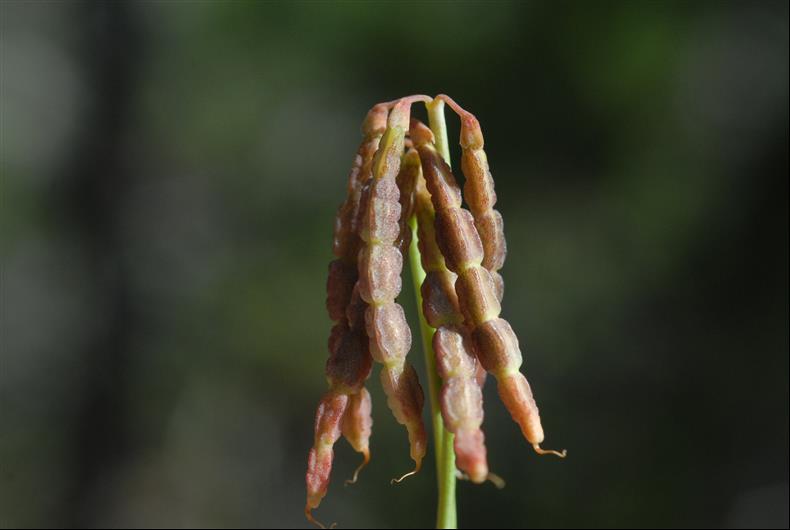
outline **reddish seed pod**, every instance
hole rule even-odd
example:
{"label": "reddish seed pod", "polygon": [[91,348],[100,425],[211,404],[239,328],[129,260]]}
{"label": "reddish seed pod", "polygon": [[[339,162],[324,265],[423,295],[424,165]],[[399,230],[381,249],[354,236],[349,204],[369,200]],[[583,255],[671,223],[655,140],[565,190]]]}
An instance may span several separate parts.
{"label": "reddish seed pod", "polygon": [[474,214],[486,212],[492,209],[497,199],[494,186],[494,182],[489,169],[485,151],[465,149],[462,152],[461,165],[462,171],[465,177],[464,196],[470,209]]}
{"label": "reddish seed pod", "polygon": [[473,482],[480,483],[488,478],[488,469],[484,435],[480,429],[483,419],[483,400],[481,387],[476,379],[477,361],[471,353],[464,328],[455,326],[443,326],[438,329],[433,338],[433,345],[436,355],[437,369],[443,382],[440,394],[440,402],[444,424],[447,430],[455,434],[454,446],[457,459],[456,464],[458,468],[465,472]]}
{"label": "reddish seed pod", "polygon": [[431,327],[436,328],[447,325],[460,325],[463,321],[458,303],[458,298],[455,291],[456,275],[448,270],[447,272],[437,271],[428,272],[421,286],[421,294],[423,298],[423,312],[426,320]]}
{"label": "reddish seed pod", "polygon": [[525,377],[518,370],[501,377],[498,381],[498,389],[501,398],[506,407],[519,425],[525,438],[534,445],[538,445],[544,441],[544,434],[541,424],[538,408],[536,404],[529,384]]}
{"label": "reddish seed pod", "polygon": [[402,310],[395,300],[401,288],[402,255],[397,246],[397,239],[401,229],[399,222],[402,213],[397,178],[401,169],[401,160],[405,143],[405,132],[409,122],[411,100],[407,98],[395,103],[390,113],[387,126],[373,161],[369,196],[363,214],[360,235],[364,243],[358,259],[359,289],[360,295],[371,306],[365,314],[371,352],[383,365],[381,376],[388,403],[397,421],[406,427],[409,435],[412,458],[415,462],[415,472],[420,469],[425,452],[425,430],[422,420],[423,395],[415,371],[405,360],[411,345],[411,335]]}
{"label": "reddish seed pod", "polygon": [[357,221],[362,186],[370,174],[373,157],[377,149],[386,125],[387,113],[386,106],[378,105],[369,111],[362,127],[364,138],[355,157],[348,179],[347,192],[347,198],[340,207],[336,216],[333,241],[333,253],[339,258],[348,259],[356,254],[359,243],[358,229],[356,225]]}
{"label": "reddish seed pod", "polygon": [[326,376],[331,388],[346,393],[354,393],[359,391],[370,373],[371,369],[371,357],[368,351],[368,341],[363,329],[350,329],[346,327],[336,342],[336,348],[332,353],[326,363]]}
{"label": "reddish seed pod", "polygon": [[[436,141],[433,133],[429,127],[419,120],[415,118],[411,118],[409,126],[409,135],[413,146],[432,144]],[[425,168],[423,167],[422,171],[424,172]]]}
{"label": "reddish seed pod", "polygon": [[342,431],[344,436],[346,437],[357,452],[364,453],[368,453],[368,443],[372,428],[372,421],[371,417],[372,407],[371,398],[369,392],[364,388],[349,398],[349,405],[343,420]]}
{"label": "reddish seed pod", "polygon": [[500,317],[482,323],[475,327],[473,334],[475,340],[478,359],[486,370],[498,377],[518,370],[523,360],[519,347],[518,340],[509,323]]}
{"label": "reddish seed pod", "polygon": [[454,449],[456,456],[456,464],[457,468],[465,472],[470,481],[478,484],[483,482],[488,479],[494,480],[493,475],[490,475],[487,460],[487,452],[485,444],[485,437],[483,431],[478,428],[473,428],[459,427],[454,434]]}
{"label": "reddish seed pod", "polygon": [[468,211],[459,208],[449,209],[450,208],[436,211],[435,226],[436,230],[437,242],[444,256],[448,269],[458,274],[471,265],[476,265],[481,263],[484,253],[482,244],[475,228],[473,218]]}
{"label": "reddish seed pod", "polygon": [[423,269],[427,272],[443,272],[447,269],[444,258],[436,242],[435,215],[424,181],[421,177],[418,181],[415,200],[416,212],[418,224],[418,247],[420,252]]}
{"label": "reddish seed pod", "polygon": [[478,362],[472,354],[473,350],[470,346],[469,339],[463,327],[459,325],[449,325],[438,328],[433,338],[432,343],[434,349],[437,353],[436,365],[438,374],[443,380],[457,377],[464,374],[471,375],[475,373]]}
{"label": "reddish seed pod", "polygon": [[424,395],[415,370],[411,364],[405,364],[402,370],[394,369],[383,369],[380,375],[383,389],[387,397],[388,404],[394,416],[399,423],[407,427],[410,446],[410,455],[416,466],[413,471],[403,476],[398,482],[404,478],[419,471],[427,449],[427,436],[424,428],[414,428],[415,425],[422,426],[421,412],[424,405]]}
{"label": "reddish seed pod", "polygon": [[[419,153],[428,191],[434,203],[437,212],[447,208],[456,209],[460,207],[462,202],[461,192],[449,167],[434,148],[432,143],[420,143],[417,139],[424,139],[428,135],[412,132],[412,138]],[[418,122],[412,122],[418,131],[426,126]]]}
{"label": "reddish seed pod", "polygon": [[351,480],[346,481],[346,485],[356,483],[360,470],[369,463],[370,458],[369,441],[372,430],[372,406],[370,394],[364,387],[359,392],[350,396],[348,406],[344,416],[341,430],[343,435],[349,442],[355,450],[363,455],[363,461],[355,471]]}
{"label": "reddish seed pod", "polygon": [[329,272],[327,280],[327,296],[326,305],[330,318],[334,321],[338,321],[343,318],[347,307],[350,301],[351,293],[356,282],[358,274],[355,264],[345,262],[339,258],[329,263]]}
{"label": "reddish seed pod", "polygon": [[466,322],[486,322],[497,317],[501,311],[501,307],[496,295],[496,289],[494,281],[488,271],[481,267],[470,267],[459,274],[455,286],[462,313]]}
{"label": "reddish seed pod", "polygon": [[378,362],[387,365],[402,364],[410,348],[412,339],[411,332],[407,322],[403,308],[395,302],[390,302],[382,305],[373,305],[368,307],[365,315],[366,319],[367,334],[370,339],[372,357]]}
{"label": "reddish seed pod", "polygon": [[[423,269],[427,272],[421,286],[422,308],[427,322],[434,328],[438,328],[444,325],[461,324],[462,318],[455,289],[456,275],[448,269],[444,258],[437,242],[435,226],[435,214],[430,196],[425,186],[424,180],[420,178],[416,190],[416,211],[418,230],[418,241]],[[421,123],[414,120],[413,125]]]}
{"label": "reddish seed pod", "polygon": [[314,444],[309,453],[306,477],[307,495],[305,514],[309,521],[316,522],[311,515],[312,510],[318,507],[328,488],[334,453],[333,448],[334,444],[341,435],[341,425],[348,403],[349,397],[344,394],[337,394],[330,391],[322,399],[317,409],[315,421],[315,437]]}
{"label": "reddish seed pod", "polygon": [[370,243],[392,244],[397,238],[400,231],[399,220],[401,216],[401,206],[399,202],[399,190],[394,179],[383,180],[377,179],[371,181],[367,209],[363,211],[360,235],[363,240]]}
{"label": "reddish seed pod", "polygon": [[[465,150],[482,150],[484,146],[484,141],[479,122],[475,116],[465,111],[458,112],[461,119],[460,146]],[[461,108],[452,104],[455,102],[450,103],[449,98],[445,100],[457,111]]]}
{"label": "reddish seed pod", "polygon": [[[448,268],[458,274],[455,287],[465,325],[471,330],[475,352],[482,365],[497,378],[499,391],[514,420],[519,423],[523,433],[531,433],[527,439],[539,453],[546,452],[539,448],[539,441],[533,436],[538,432],[534,425],[535,418],[539,418],[534,400],[522,399],[519,393],[524,388],[511,383],[523,360],[517,340],[509,324],[499,317],[502,288],[500,278],[496,278],[482,265],[484,260],[490,265],[502,262],[505,253],[491,252],[492,248],[505,248],[499,244],[489,247],[486,255],[472,216],[468,211],[448,203],[446,198],[453,195],[453,191],[445,188],[455,186],[455,179],[444,171],[427,170],[442,167],[436,160],[440,158],[434,145],[424,142],[428,135],[412,134],[412,138],[423,162],[424,172],[433,205],[437,212],[435,222],[437,242],[444,256]],[[483,142],[477,121],[447,97],[446,101],[462,116],[462,144],[465,149],[482,149]],[[501,225],[495,214],[488,214],[489,210],[482,215],[484,226],[492,226],[496,234]],[[474,197],[471,202],[478,207],[491,206],[495,196],[489,194],[483,197]],[[493,192],[493,182],[479,182],[471,184],[470,191]],[[483,156],[476,160],[485,160]]]}
{"label": "reddish seed pod", "polygon": [[461,120],[460,143],[462,148],[461,167],[465,178],[464,195],[474,217],[476,226],[484,245],[485,255],[483,266],[492,272],[502,269],[506,253],[506,245],[501,215],[493,209],[497,199],[493,180],[484,148],[484,139],[479,122],[475,116],[463,109],[449,97],[441,94],[438,98],[447,102],[459,116]]}
{"label": "reddish seed pod", "polygon": [[475,224],[484,248],[484,258],[482,263],[483,267],[491,271],[497,271],[503,267],[507,252],[502,215],[496,210],[489,210],[475,216]]}
{"label": "reddish seed pod", "polygon": [[[423,266],[427,273],[421,286],[423,312],[428,323],[437,329],[433,337],[433,347],[435,352],[437,371],[443,383],[440,393],[440,405],[445,426],[448,431],[454,433],[454,447],[457,468],[466,473],[470,480],[477,483],[484,481],[489,476],[484,436],[480,429],[483,419],[481,384],[478,375],[480,371],[467,330],[464,326],[455,288],[456,275],[448,269],[436,239],[435,216],[432,203],[424,182],[419,180],[416,190],[416,200],[419,244]],[[412,121],[412,129],[420,124]]]}
{"label": "reddish seed pod", "polygon": [[[363,195],[363,185],[370,175],[373,158],[384,130],[387,117],[387,106],[376,106],[369,113],[363,125],[364,138],[357,153],[348,179],[347,196],[336,217],[333,239],[333,252],[338,258],[330,263],[327,283],[327,308],[331,319],[336,322],[332,329],[328,343],[330,355],[326,365],[326,375],[330,387],[319,405],[316,416],[314,444],[309,454],[306,476],[307,496],[305,511],[307,519],[318,524],[310,514],[320,503],[327,491],[333,456],[333,446],[342,431],[356,449],[363,453],[363,465],[371,458],[366,443],[370,433],[369,396],[363,385],[370,373],[372,363],[364,324],[364,313],[366,305],[355,288],[358,278],[357,255],[362,241],[359,236],[360,201]],[[352,406],[348,419],[344,416],[350,402]]]}
{"label": "reddish seed pod", "polygon": [[402,286],[401,273],[403,256],[395,246],[376,245],[368,246],[360,251],[358,264],[359,276],[359,287],[361,298],[370,304],[382,304],[394,299],[400,292]]}
{"label": "reddish seed pod", "polygon": [[[416,211],[418,224],[418,242],[423,268],[426,272],[426,276],[420,288],[423,301],[422,306],[424,316],[431,327],[436,328],[446,325],[463,323],[455,288],[456,275],[447,268],[444,258],[437,244],[436,233],[434,225],[435,215],[421,172],[415,194]],[[413,120],[413,125],[421,125],[419,121]]]}

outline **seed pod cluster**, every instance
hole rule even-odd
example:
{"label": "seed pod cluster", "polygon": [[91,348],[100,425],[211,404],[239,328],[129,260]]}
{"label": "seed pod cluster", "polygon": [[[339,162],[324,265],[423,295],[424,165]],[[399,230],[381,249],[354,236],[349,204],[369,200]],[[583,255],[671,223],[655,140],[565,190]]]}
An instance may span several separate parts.
{"label": "seed pod cluster", "polygon": [[402,288],[401,276],[403,257],[396,242],[401,232],[401,211],[400,194],[397,181],[404,149],[405,134],[408,128],[411,100],[401,100],[395,104],[389,116],[388,125],[374,158],[368,198],[360,227],[360,236],[363,242],[358,258],[358,285],[361,298],[369,305],[364,316],[373,359],[382,364],[381,381],[389,406],[398,422],[404,425],[408,431],[411,456],[415,463],[415,472],[420,469],[426,450],[427,438],[422,417],[424,395],[413,366],[405,360],[411,346],[411,333],[402,306],[395,301]]}
{"label": "seed pod cluster", "polygon": [[373,158],[385,129],[388,109],[384,106],[376,106],[370,111],[363,124],[364,137],[356,156],[349,176],[346,199],[339,209],[334,230],[333,249],[336,259],[330,263],[327,284],[327,308],[331,319],[335,322],[328,340],[330,355],[325,368],[329,389],[321,400],[316,412],[314,443],[309,453],[306,477],[307,495],[305,510],[306,517],[313,523],[312,510],[318,507],[328,488],[333,458],[333,446],[342,433],[357,452],[363,453],[363,462],[352,480],[356,481],[357,473],[370,460],[369,443],[372,423],[370,395],[363,385],[370,373],[372,364],[364,321],[366,306],[355,287],[358,278],[356,260],[361,241],[358,234],[359,212],[363,184],[370,172]]}
{"label": "seed pod cluster", "polygon": [[483,421],[483,411],[482,388],[477,376],[479,364],[474,354],[468,330],[464,325],[455,290],[456,275],[448,269],[436,241],[434,226],[435,212],[421,173],[416,193],[416,209],[418,228],[418,238],[422,264],[426,275],[421,287],[423,313],[429,325],[436,328],[432,343],[436,358],[437,371],[442,381],[440,404],[445,428],[454,435],[454,446],[457,468],[468,476],[472,482],[481,483],[489,476],[484,434],[480,428]]}
{"label": "seed pod cluster", "polygon": [[[415,468],[402,479],[420,470],[426,451],[427,439],[422,418],[424,395],[413,366],[406,360],[413,339],[402,306],[396,301],[402,286],[401,273],[412,235],[409,219],[416,215],[421,262],[426,275],[421,287],[423,316],[436,331],[433,338],[437,372],[442,381],[439,399],[445,429],[453,434],[457,468],[477,484],[490,477],[484,440],[482,388],[487,371],[496,377],[499,396],[537,453],[566,454],[540,449],[544,434],[530,386],[520,369],[523,360],[517,337],[508,322],[500,317],[504,285],[499,272],[507,255],[502,216],[495,208],[496,197],[479,121],[449,98],[439,95],[461,118],[461,167],[465,176],[464,197],[447,163],[437,151],[432,131],[417,120],[410,120],[410,107],[415,101],[432,102],[428,96],[412,96],[372,107],[363,124],[363,138],[349,176],[346,199],[337,212],[332,249],[336,259],[330,263],[327,284],[327,309],[334,324],[328,340],[330,355],[325,367],[329,386],[316,411],[314,441],[308,457],[306,517],[317,524],[311,515],[327,492],[335,442],[343,435],[364,458],[350,483],[370,460],[369,443],[372,424],[370,395],[364,387],[374,360],[381,365],[381,383],[394,418],[406,427]],[[469,210],[461,207],[465,197]]]}
{"label": "seed pod cluster", "polygon": [[462,194],[451,171],[434,146],[431,130],[414,121],[410,136],[419,153],[426,182],[436,214],[435,221],[436,239],[448,269],[457,274],[455,289],[465,325],[470,329],[477,357],[483,367],[497,379],[499,394],[514,420],[519,424],[523,434],[537,452],[546,452],[539,447],[544,437],[537,406],[526,378],[519,370],[522,363],[522,356],[517,338],[509,323],[500,317],[500,291],[493,276],[482,264],[485,257],[484,247],[471,213],[462,207]]}

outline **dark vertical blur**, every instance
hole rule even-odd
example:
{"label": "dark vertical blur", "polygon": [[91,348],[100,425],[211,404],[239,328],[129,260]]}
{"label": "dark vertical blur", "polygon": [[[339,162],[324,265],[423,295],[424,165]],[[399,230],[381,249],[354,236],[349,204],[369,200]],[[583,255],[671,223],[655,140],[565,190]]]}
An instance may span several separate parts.
{"label": "dark vertical blur", "polygon": [[127,404],[128,373],[132,351],[130,340],[138,325],[128,262],[124,254],[125,240],[122,230],[121,205],[134,177],[124,160],[125,135],[130,123],[137,72],[140,61],[137,37],[137,15],[126,3],[103,2],[75,5],[73,12],[64,13],[64,21],[82,29],[74,44],[74,53],[86,84],[86,101],[83,118],[71,138],[71,151],[64,159],[60,173],[47,200],[46,206],[58,228],[58,235],[81,248],[88,286],[97,292],[102,312],[99,323],[92,328],[82,351],[83,361],[87,366],[82,381],[83,388],[75,400],[75,409],[69,421],[72,425],[71,440],[64,440],[73,446],[69,472],[71,485],[63,500],[62,512],[57,519],[64,525],[80,527],[96,524],[94,500],[91,494],[116,467],[124,463],[130,441]]}
{"label": "dark vertical blur", "polygon": [[[0,1],[1,192],[0,523],[4,526],[128,527],[185,526],[303,527],[304,475],[315,404],[324,388],[323,371],[329,323],[323,304],[331,229],[365,112],[373,103],[406,94],[446,92],[477,114],[483,126],[509,242],[504,313],[519,335],[547,434],[547,446],[569,448],[566,461],[535,457],[500,404],[492,381],[486,386],[486,431],[491,467],[508,481],[507,489],[459,484],[459,514],[462,527],[788,527],[788,8],[786,2],[483,2],[479,3],[49,2]],[[396,488],[388,480],[409,467],[405,433],[391,418],[375,374],[370,383],[374,401],[373,461],[356,487],[342,488],[358,457],[340,442],[332,487],[318,514],[345,527],[424,527],[432,524],[436,490],[431,466]],[[411,290],[400,297],[414,316]],[[453,139],[459,126],[448,116]]]}

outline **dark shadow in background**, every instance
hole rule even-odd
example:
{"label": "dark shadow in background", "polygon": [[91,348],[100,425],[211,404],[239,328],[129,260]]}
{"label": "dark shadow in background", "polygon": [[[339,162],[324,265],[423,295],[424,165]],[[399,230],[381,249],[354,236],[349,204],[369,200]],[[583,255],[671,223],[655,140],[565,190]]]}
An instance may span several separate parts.
{"label": "dark shadow in background", "polygon": [[73,150],[48,199],[47,207],[56,225],[62,227],[62,236],[82,251],[91,289],[100,294],[97,302],[102,308],[101,320],[82,352],[87,367],[73,417],[73,466],[69,473],[72,483],[64,499],[63,514],[56,519],[66,527],[83,527],[95,524],[94,490],[103,486],[103,478],[125,463],[130,443],[127,400],[130,389],[127,377],[132,353],[130,340],[137,326],[139,306],[132,300],[134,293],[125,256],[121,219],[122,203],[135,175],[124,162],[124,136],[129,127],[135,86],[140,62],[137,13],[124,2],[98,2],[78,5],[63,22],[82,29],[74,47],[89,91],[83,119],[72,138]]}

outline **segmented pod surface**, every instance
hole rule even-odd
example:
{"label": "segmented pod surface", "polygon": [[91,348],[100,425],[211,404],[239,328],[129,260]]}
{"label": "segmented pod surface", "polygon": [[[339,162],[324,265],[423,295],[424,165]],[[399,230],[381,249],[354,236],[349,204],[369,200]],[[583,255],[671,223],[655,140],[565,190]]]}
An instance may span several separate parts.
{"label": "segmented pod surface", "polygon": [[330,354],[325,368],[329,389],[320,402],[316,413],[314,442],[309,454],[306,476],[307,498],[305,508],[306,517],[313,522],[312,510],[318,507],[328,488],[334,452],[333,445],[342,434],[363,457],[362,468],[370,459],[368,442],[372,423],[370,412],[370,396],[363,384],[371,372],[371,358],[364,323],[365,306],[355,287],[358,281],[356,259],[361,243],[358,233],[359,210],[363,184],[370,174],[373,157],[385,128],[387,113],[386,107],[376,106],[368,114],[363,124],[363,140],[355,157],[348,180],[347,195],[336,216],[333,240],[333,252],[337,258],[330,263],[327,284],[327,308],[330,318],[335,322],[328,341]]}
{"label": "segmented pod surface", "polygon": [[[421,287],[423,313],[428,323],[436,329],[432,342],[435,354],[437,370],[442,383],[440,394],[440,404],[445,428],[455,435],[453,440],[457,468],[466,473],[470,480],[477,483],[484,482],[489,475],[484,435],[480,427],[483,420],[483,401],[481,385],[478,376],[478,362],[474,355],[467,328],[463,324],[463,320],[454,286],[458,276],[448,269],[436,239],[434,207],[421,175],[416,190],[416,209],[418,225],[418,240],[423,268],[427,272]],[[425,126],[413,119],[412,134],[427,134]]]}
{"label": "segmented pod surface", "polygon": [[403,258],[397,242],[401,229],[400,220],[402,209],[397,179],[400,172],[406,132],[408,126],[411,101],[401,100],[395,104],[388,118],[388,124],[374,158],[371,181],[360,227],[360,236],[363,242],[358,260],[359,290],[361,298],[369,304],[365,316],[366,328],[370,343],[370,350],[375,360],[382,364],[381,379],[388,403],[397,421],[406,427],[409,437],[411,458],[415,461],[415,471],[420,469],[426,450],[427,439],[422,418],[424,395],[415,370],[406,360],[411,344],[412,337],[403,309],[396,301],[401,289],[401,275]]}
{"label": "segmented pod surface", "polygon": [[[346,197],[335,218],[332,247],[335,258],[328,267],[326,308],[333,323],[328,342],[329,357],[324,368],[329,387],[319,402],[315,417],[313,445],[308,455],[306,517],[313,523],[312,510],[318,507],[329,486],[335,443],[343,435],[364,460],[348,483],[356,481],[360,469],[370,461],[371,397],[365,386],[374,360],[382,366],[380,375],[387,402],[397,421],[406,427],[415,469],[397,481],[420,470],[428,441],[422,419],[424,396],[415,369],[406,359],[413,341],[403,308],[397,300],[402,288],[401,273],[412,235],[409,219],[416,214],[418,246],[425,277],[420,287],[423,317],[435,331],[432,342],[436,371],[442,382],[438,400],[445,429],[453,434],[457,468],[476,483],[489,479],[501,485],[501,479],[488,472],[483,422],[482,389],[487,371],[495,376],[500,397],[524,435],[538,453],[566,454],[540,449],[544,435],[532,390],[520,369],[523,360],[517,337],[509,323],[500,316],[504,284],[500,273],[507,253],[502,215],[495,209],[497,197],[478,120],[447,96],[439,95],[434,106],[428,96],[411,96],[372,107],[362,126],[363,137],[348,177]],[[415,101],[427,102],[432,123],[445,101],[461,118],[461,168],[465,178],[463,195],[448,164],[437,151],[432,131],[417,120],[410,120],[410,106]],[[446,149],[444,119],[437,119],[440,143]]]}
{"label": "segmented pod surface", "polygon": [[498,297],[501,301],[504,284],[498,272],[504,265],[507,249],[502,215],[494,207],[497,201],[495,186],[484,147],[484,139],[479,122],[475,116],[467,111],[446,95],[436,96],[447,102],[458,115],[461,121],[460,144],[462,150],[461,167],[465,179],[464,190],[464,197],[472,215],[484,249],[483,267],[491,273],[498,288]]}
{"label": "segmented pod surface", "polygon": [[476,354],[484,368],[495,376],[499,393],[514,420],[518,423],[525,437],[537,451],[544,437],[538,410],[525,377],[518,371],[523,360],[517,339],[509,324],[499,316],[501,310],[497,293],[497,283],[489,272],[482,264],[485,257],[485,251],[471,213],[461,207],[460,190],[448,165],[444,162],[433,144],[430,130],[420,125],[412,126],[411,137],[419,153],[426,182],[436,214],[435,222],[436,238],[445,260],[447,268],[458,275],[455,284],[459,305],[466,325],[470,328]]}

